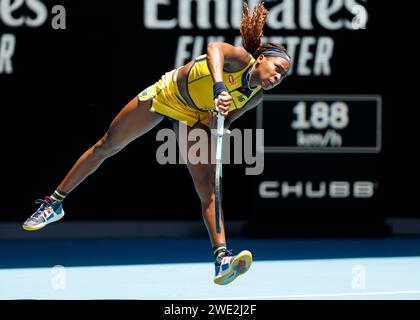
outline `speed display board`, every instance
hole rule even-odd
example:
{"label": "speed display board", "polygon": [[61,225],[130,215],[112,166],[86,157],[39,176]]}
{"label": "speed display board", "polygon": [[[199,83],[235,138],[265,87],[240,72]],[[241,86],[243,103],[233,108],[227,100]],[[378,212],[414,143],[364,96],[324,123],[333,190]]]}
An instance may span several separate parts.
{"label": "speed display board", "polygon": [[265,137],[264,152],[271,153],[318,152],[378,153],[381,149],[381,126],[382,100],[380,96],[322,95],[267,95],[264,99],[264,108],[259,108],[257,112],[257,128],[264,128]]}

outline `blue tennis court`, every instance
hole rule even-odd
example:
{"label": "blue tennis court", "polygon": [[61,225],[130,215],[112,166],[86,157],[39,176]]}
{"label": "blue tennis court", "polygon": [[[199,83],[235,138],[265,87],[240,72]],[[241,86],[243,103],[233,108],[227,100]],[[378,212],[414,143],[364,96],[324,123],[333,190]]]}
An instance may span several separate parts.
{"label": "blue tennis court", "polygon": [[394,299],[420,299],[420,238],[346,239],[231,239],[230,244],[236,250],[249,249],[253,252],[254,262],[249,272],[225,287],[213,284],[213,268],[208,239],[195,239],[136,239],[92,240],[36,240],[2,241],[0,248],[0,299],[130,299],[139,300],[206,299],[274,299],[278,300],[289,299]]}

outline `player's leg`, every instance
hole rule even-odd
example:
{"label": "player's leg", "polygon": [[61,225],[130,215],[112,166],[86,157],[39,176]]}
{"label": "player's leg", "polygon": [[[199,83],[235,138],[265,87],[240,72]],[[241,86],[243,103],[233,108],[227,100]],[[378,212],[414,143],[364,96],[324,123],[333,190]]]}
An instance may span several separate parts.
{"label": "player's leg", "polygon": [[80,184],[84,179],[97,170],[103,161],[117,153],[132,141],[141,136],[157,125],[164,117],[149,111],[151,101],[139,101],[136,96],[125,106],[121,110],[111,123],[108,129],[105,133],[94,145],[84,152],[76,162],[52,195],[43,199],[38,199],[36,203],[41,203],[39,209],[28,219],[24,223],[23,228],[27,230],[38,230],[50,223],[59,220],[64,216],[64,212],[62,208],[62,202],[66,196]]}
{"label": "player's leg", "polygon": [[157,125],[164,117],[149,111],[151,101],[140,101],[135,97],[121,110],[111,123],[108,129],[102,137],[80,157],[60,184],[58,188],[68,193],[78,186],[83,180],[97,169],[103,161],[122,150],[127,145],[134,140],[147,132]]}
{"label": "player's leg", "polygon": [[[220,227],[222,231],[218,234],[216,230],[215,219],[215,171],[214,159],[210,158],[212,156],[210,139],[214,138],[207,127],[199,123],[195,128],[187,127],[187,134],[196,128],[204,130],[207,134],[207,141],[209,142],[207,146],[207,159],[206,163],[191,163],[190,159],[184,159],[193,180],[195,188],[201,202],[202,216],[208,231],[215,257],[215,276],[214,283],[223,285],[230,283],[238,276],[246,272],[252,264],[252,256],[250,252],[246,250],[242,251],[237,255],[232,255],[232,251],[227,250],[224,224],[223,213],[221,216]],[[174,123],[175,132],[177,133],[178,143],[187,143],[186,151],[188,155],[190,147],[197,142],[191,141],[180,141],[179,128],[180,123]]]}
{"label": "player's leg", "polygon": [[[194,184],[197,193],[200,199],[202,212],[202,216],[204,221],[213,247],[217,246],[217,245],[226,243],[223,217],[221,217],[221,232],[217,235],[215,224],[215,203],[214,180],[215,177],[214,172],[214,165],[210,160],[211,152],[210,147],[211,149],[210,139],[207,152],[208,158],[206,163],[191,164],[190,159],[183,158],[186,163]],[[177,135],[178,143],[187,143],[186,151],[188,149],[197,142],[191,141],[180,141],[179,130],[180,123],[174,123],[174,129]],[[199,124],[194,128],[199,128],[207,132],[207,127]],[[187,127],[187,135],[193,130],[191,127]],[[208,140],[212,137],[208,136]]]}

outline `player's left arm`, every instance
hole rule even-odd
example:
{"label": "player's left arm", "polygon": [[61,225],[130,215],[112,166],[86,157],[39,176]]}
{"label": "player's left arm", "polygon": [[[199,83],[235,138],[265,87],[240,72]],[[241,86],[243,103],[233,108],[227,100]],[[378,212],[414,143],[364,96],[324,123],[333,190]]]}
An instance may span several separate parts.
{"label": "player's left arm", "polygon": [[232,123],[246,112],[254,108],[260,104],[263,100],[263,91],[261,88],[260,91],[252,97],[250,101],[243,107],[242,108],[231,111],[229,113],[225,118],[225,128],[229,128]]}

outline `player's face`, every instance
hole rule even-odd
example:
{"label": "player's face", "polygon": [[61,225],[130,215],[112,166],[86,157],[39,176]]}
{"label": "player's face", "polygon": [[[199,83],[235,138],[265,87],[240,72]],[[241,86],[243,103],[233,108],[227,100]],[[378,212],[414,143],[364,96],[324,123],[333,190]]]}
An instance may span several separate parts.
{"label": "player's face", "polygon": [[254,75],[256,83],[260,84],[264,90],[269,90],[273,88],[279,84],[287,75],[290,65],[288,61],[280,57],[271,57],[273,56],[266,57],[262,54],[257,60],[254,72],[256,74]]}

